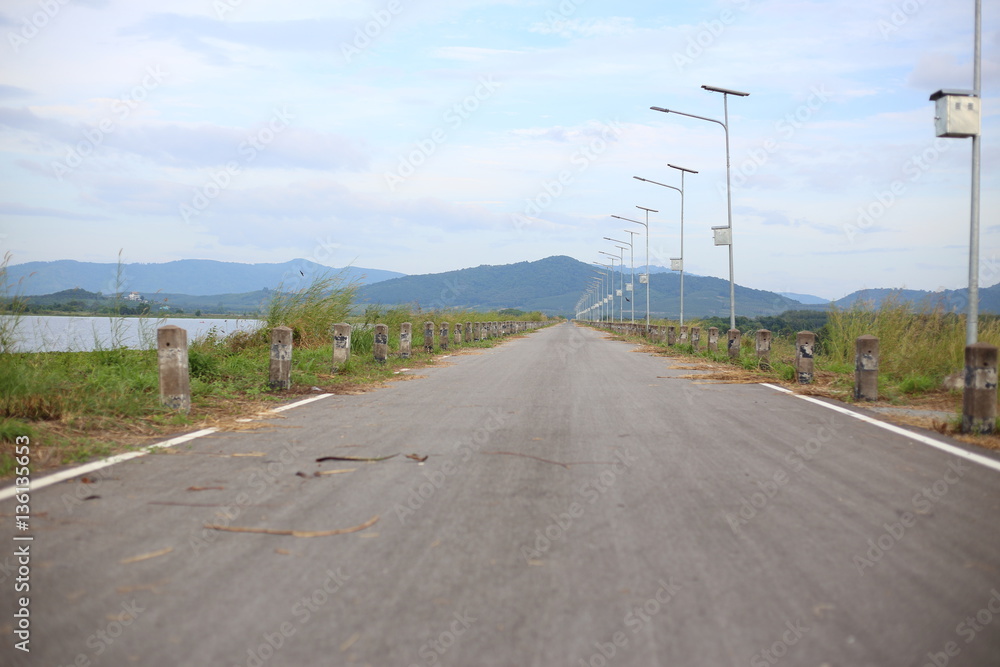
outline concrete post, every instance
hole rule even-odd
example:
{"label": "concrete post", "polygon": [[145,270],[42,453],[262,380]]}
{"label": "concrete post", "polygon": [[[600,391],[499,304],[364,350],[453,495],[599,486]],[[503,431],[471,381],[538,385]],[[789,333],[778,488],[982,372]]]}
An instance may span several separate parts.
{"label": "concrete post", "polygon": [[291,328],[284,326],[272,328],[271,335],[269,375],[269,388],[274,389],[288,389],[291,385],[290,378],[293,342],[293,333]]}
{"label": "concrete post", "polygon": [[795,362],[798,384],[812,384],[814,373],[814,356],[815,334],[808,331],[799,331],[796,337],[796,358]]}
{"label": "concrete post", "polygon": [[878,397],[878,372],[879,342],[876,336],[865,335],[856,338],[856,365],[854,394],[856,399],[861,400],[876,401]]}
{"label": "concrete post", "polygon": [[736,329],[730,329],[727,333],[728,340],[727,345],[728,354],[731,359],[739,359],[741,355],[741,340],[742,334],[740,330]]}
{"label": "concrete post", "polygon": [[986,343],[976,343],[965,347],[965,386],[963,396],[962,433],[992,434],[995,430],[996,417],[998,373],[997,375],[998,348]]}
{"label": "concrete post", "polygon": [[772,333],[770,330],[762,329],[756,332],[756,352],[759,364],[766,369],[770,369],[770,355],[772,339]]}
{"label": "concrete post", "polygon": [[461,345],[463,342],[463,324],[457,321],[454,328],[454,335],[455,339],[454,341],[456,345]]}
{"label": "concrete post", "polygon": [[683,345],[689,343],[689,337],[688,335],[689,329],[688,325],[681,325],[679,328],[679,344]]}
{"label": "concrete post", "polygon": [[465,342],[471,342],[478,339],[474,334],[473,325],[471,322],[466,322],[464,330],[464,338]]}
{"label": "concrete post", "polygon": [[411,357],[412,324],[408,322],[401,324],[400,339],[400,358],[407,359]]}
{"label": "concrete post", "polygon": [[387,360],[388,352],[388,325],[382,324],[376,324],[375,329],[373,351],[374,357],[376,362],[383,363]]}
{"label": "concrete post", "polygon": [[699,351],[700,347],[701,332],[700,327],[696,326],[692,326],[690,330],[691,334],[691,341],[694,351]]}
{"label": "concrete post", "polygon": [[450,338],[449,333],[449,323],[445,322],[440,325],[440,349],[443,351],[447,351],[449,348],[449,342]]}
{"label": "concrete post", "polygon": [[434,322],[425,322],[424,327],[424,348],[426,352],[432,353],[434,349],[435,327]]}
{"label": "concrete post", "polygon": [[157,329],[159,379],[161,403],[168,408],[189,414],[191,405],[187,335],[185,329],[172,325],[168,325]]}
{"label": "concrete post", "polygon": [[676,326],[668,326],[667,331],[667,345],[671,346],[675,345],[676,341]]}
{"label": "concrete post", "polygon": [[718,351],[718,345],[719,331],[717,327],[710,327],[708,330],[708,349],[710,352],[717,353]]}
{"label": "concrete post", "polygon": [[333,366],[334,370],[344,365],[348,362],[350,357],[351,337],[351,325],[346,323],[334,324]]}
{"label": "concrete post", "polygon": [[480,322],[476,322],[472,324],[473,328],[473,341],[478,343],[481,339],[482,333],[482,326]]}

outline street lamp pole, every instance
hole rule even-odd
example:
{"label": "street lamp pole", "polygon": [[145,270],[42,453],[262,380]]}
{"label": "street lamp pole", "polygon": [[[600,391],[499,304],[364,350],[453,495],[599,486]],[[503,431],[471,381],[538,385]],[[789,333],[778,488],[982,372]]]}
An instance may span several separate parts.
{"label": "street lamp pole", "polygon": [[[614,279],[615,275],[614,262],[619,259],[619,257],[604,251],[599,251],[600,254],[605,254],[611,258],[612,282],[612,318],[613,320],[614,304],[614,297],[619,295],[616,294],[617,290],[614,286]],[[620,319],[623,319],[623,300],[622,296],[619,296],[619,307]],[[620,277],[619,284],[623,279],[623,271],[619,271]],[[622,286],[622,294],[624,294],[624,289]]]}
{"label": "street lamp pole", "polygon": [[[633,241],[623,241],[611,238],[612,237],[604,237],[604,239],[618,243],[624,243],[628,244],[630,252],[630,264],[632,293],[633,297],[629,301],[631,305],[631,323],[634,324],[634,296],[635,292],[634,287],[634,262]],[[632,235],[632,239],[637,232],[634,232],[627,230],[623,230]]]}
{"label": "street lamp pole", "polygon": [[649,332],[650,322],[650,292],[651,278],[649,260],[648,243],[649,245],[648,222],[648,217],[650,212],[658,212],[660,211],[648,208],[636,205],[636,207],[646,212],[645,214],[647,231],[646,238],[646,282],[647,286],[646,291],[646,331]]}
{"label": "street lamp pole", "polygon": [[733,95],[744,97],[749,95],[749,93],[711,86],[703,85],[702,88],[711,92],[717,92],[723,94],[724,100],[724,121],[704,117],[659,107],[649,107],[653,110],[665,113],[672,113],[703,120],[721,125],[725,133],[726,159],[727,193],[727,210],[729,233],[730,304],[730,328],[735,330],[735,293],[734,270],[734,258],[732,230],[731,178],[730,173],[730,146],[728,124],[728,96]]}

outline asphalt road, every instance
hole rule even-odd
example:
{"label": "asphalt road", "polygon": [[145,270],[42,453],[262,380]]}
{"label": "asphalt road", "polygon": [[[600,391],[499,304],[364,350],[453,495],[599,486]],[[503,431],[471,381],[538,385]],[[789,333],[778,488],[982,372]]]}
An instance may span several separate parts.
{"label": "asphalt road", "polygon": [[[30,594],[16,593],[14,501],[4,501],[0,582],[0,664],[9,665],[650,665],[1000,665],[1000,473],[767,387],[702,383],[676,377],[688,372],[596,332],[563,323],[477,354],[455,355],[416,379],[363,395],[331,397],[288,411],[268,429],[212,435],[78,479],[38,490],[31,497]],[[377,516],[378,522],[355,533],[313,537],[217,531],[204,525],[308,532],[357,527]],[[15,649],[16,597],[30,595],[30,655]],[[398,454],[381,462],[315,461],[324,456],[377,457]],[[316,471],[353,470],[316,477]],[[428,456],[423,465],[404,455]]]}

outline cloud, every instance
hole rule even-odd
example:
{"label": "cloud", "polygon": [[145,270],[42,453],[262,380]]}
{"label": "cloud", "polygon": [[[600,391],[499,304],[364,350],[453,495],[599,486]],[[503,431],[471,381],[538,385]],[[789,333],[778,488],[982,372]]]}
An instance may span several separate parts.
{"label": "cloud", "polygon": [[101,215],[94,215],[52,208],[31,206],[17,203],[7,202],[0,202],[0,215],[40,217],[57,218],[69,220],[92,221],[106,221],[110,219],[107,216]]}

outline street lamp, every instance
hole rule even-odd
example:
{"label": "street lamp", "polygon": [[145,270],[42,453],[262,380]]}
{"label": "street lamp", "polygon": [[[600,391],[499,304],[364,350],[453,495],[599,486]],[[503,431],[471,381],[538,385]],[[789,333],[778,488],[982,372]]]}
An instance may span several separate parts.
{"label": "street lamp", "polygon": [[631,219],[616,215],[611,215],[614,218],[642,225],[645,227],[646,245],[646,319],[647,333],[650,321],[649,312],[649,237],[648,214],[647,210],[647,218],[646,222]]}
{"label": "street lamp", "polygon": [[[620,257],[604,251],[599,251],[600,254],[605,254],[611,258],[612,282],[612,318],[613,320],[614,300],[615,295],[619,297],[619,305],[620,319],[623,319],[623,302],[622,295],[616,294],[617,290],[614,286],[614,278],[615,274],[614,263]],[[623,273],[622,271],[618,272],[623,280]],[[624,288],[622,287],[622,293],[624,293]]]}
{"label": "street lamp", "polygon": [[730,166],[730,151],[728,121],[728,96],[733,95],[744,97],[749,95],[749,93],[711,86],[703,85],[702,89],[723,94],[724,102],[724,121],[667,109],[659,107],[649,107],[653,110],[665,113],[671,113],[703,120],[721,125],[725,133],[727,188],[727,210],[729,233],[730,302],[730,328],[735,330],[735,292],[733,246],[731,229],[732,223],[731,189]]}
{"label": "street lamp", "polygon": [[[613,321],[613,298],[610,297],[610,290],[613,284],[613,276],[609,275],[606,271],[600,273],[605,276],[606,280],[604,283],[606,290],[606,296],[604,296],[602,304],[602,320],[603,322],[604,309],[604,305],[610,298],[611,304],[610,320]],[[606,270],[609,269],[609,266],[592,260],[592,263],[602,267]]]}
{"label": "street lamp", "polygon": [[[630,284],[632,293],[632,299],[628,299],[631,305],[631,323],[634,324],[634,262],[633,241],[623,241],[611,238],[612,237],[604,237],[604,239],[618,243],[627,243],[630,250],[630,272],[631,280]],[[634,239],[634,234],[639,233],[625,230],[627,233],[632,234]]]}
{"label": "street lamp", "polygon": [[[667,166],[681,171],[681,187],[679,188],[636,176],[632,177],[638,180],[658,185],[672,189],[680,193],[681,201],[680,230],[680,257],[678,258],[680,274],[680,325],[684,325],[684,269],[683,265],[684,255],[684,173],[698,173],[697,171],[677,166],[669,163]],[[673,264],[673,257],[671,261]]]}

